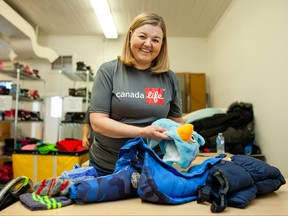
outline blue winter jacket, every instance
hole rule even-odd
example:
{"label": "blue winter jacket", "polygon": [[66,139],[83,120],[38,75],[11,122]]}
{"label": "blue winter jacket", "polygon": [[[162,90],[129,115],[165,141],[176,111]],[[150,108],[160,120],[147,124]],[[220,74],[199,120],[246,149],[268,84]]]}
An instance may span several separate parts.
{"label": "blue winter jacket", "polygon": [[245,208],[249,203],[251,201],[258,196],[267,194],[277,190],[286,182],[279,169],[270,165],[265,162],[246,155],[235,155],[231,157],[231,161],[227,161],[223,160],[211,168],[205,184],[199,188],[199,195],[197,199],[197,203],[202,203],[205,201],[211,202],[211,212],[222,212],[228,206],[240,208]]}
{"label": "blue winter jacket", "polygon": [[137,193],[141,199],[150,202],[165,204],[181,204],[192,201],[197,199],[198,187],[204,184],[209,173],[210,168],[221,160],[225,155],[221,157],[207,159],[207,160],[199,165],[192,166],[190,169],[185,172],[181,172],[172,166],[166,163],[150,148],[147,145],[140,136],[133,139],[131,139],[120,149],[119,158],[116,163],[116,167],[114,172],[117,172],[131,166],[138,170],[140,174],[140,180],[137,189]]}
{"label": "blue winter jacket", "polygon": [[99,202],[123,199],[138,196],[143,200],[151,202],[166,204],[180,204],[192,201],[197,199],[198,187],[204,184],[209,173],[209,168],[220,161],[222,158],[212,158],[208,159],[203,163],[199,165],[191,167],[187,172],[180,172],[172,166],[164,162],[139,136],[128,141],[120,150],[118,159],[113,174],[77,182],[69,188],[70,198],[79,203],[88,203]]}

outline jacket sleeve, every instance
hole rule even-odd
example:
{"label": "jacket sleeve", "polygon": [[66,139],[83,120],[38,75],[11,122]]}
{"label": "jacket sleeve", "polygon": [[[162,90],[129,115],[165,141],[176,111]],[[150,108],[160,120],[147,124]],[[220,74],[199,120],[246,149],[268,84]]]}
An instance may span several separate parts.
{"label": "jacket sleeve", "polygon": [[257,188],[257,195],[264,195],[275,191],[279,189],[282,185],[286,183],[285,179],[279,169],[273,166],[272,166],[265,162],[247,155],[234,155],[231,159],[233,163],[237,164],[242,167],[248,172],[249,172],[253,179]]}

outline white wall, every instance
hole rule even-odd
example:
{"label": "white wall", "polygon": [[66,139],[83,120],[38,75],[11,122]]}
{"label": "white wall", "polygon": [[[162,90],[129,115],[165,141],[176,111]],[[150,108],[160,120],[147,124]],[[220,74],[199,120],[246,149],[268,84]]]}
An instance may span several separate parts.
{"label": "white wall", "polygon": [[256,126],[256,142],[261,148],[269,164],[273,165],[279,168],[286,177],[288,177],[287,160],[287,156],[288,146],[286,142],[287,125],[288,117],[288,101],[285,95],[288,89],[287,85],[288,79],[288,62],[287,64],[288,48],[288,0],[236,0],[224,17],[208,40],[209,65],[210,85],[210,92],[212,100],[212,105],[216,107],[226,107],[233,101],[251,102],[254,106],[254,110]]}
{"label": "white wall", "polygon": [[168,38],[169,57],[171,66],[171,69],[175,72],[200,72],[204,73],[208,71],[207,56],[207,42],[205,38],[189,38],[183,37],[185,38]]}

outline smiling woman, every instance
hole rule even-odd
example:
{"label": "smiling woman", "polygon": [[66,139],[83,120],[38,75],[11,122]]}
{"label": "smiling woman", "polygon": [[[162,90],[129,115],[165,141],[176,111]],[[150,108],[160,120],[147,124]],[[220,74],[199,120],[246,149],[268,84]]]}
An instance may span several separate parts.
{"label": "smiling woman", "polygon": [[138,69],[146,69],[150,67],[153,60],[157,57],[160,52],[160,51],[162,44],[163,33],[161,28],[159,26],[155,26],[148,24],[147,24],[140,27],[134,31],[131,31],[131,34],[130,45],[133,56],[135,60],[135,67]]}
{"label": "smiling woman", "polygon": [[146,69],[150,67],[153,73],[159,73],[167,71],[169,69],[168,50],[167,45],[166,26],[164,20],[159,16],[155,14],[151,13],[142,13],[133,20],[128,32],[127,32],[121,57],[121,61],[126,65],[135,67],[139,69]]}
{"label": "smiling woman", "polygon": [[[169,118],[179,123],[183,123],[182,114],[181,93],[178,81],[174,72],[169,69],[169,62],[167,49],[166,28],[164,21],[161,17],[153,13],[142,13],[133,20],[127,32],[123,47],[122,53],[120,58],[102,64],[98,70],[95,78],[91,96],[90,111],[91,126],[95,132],[95,138],[90,150],[90,165],[96,167],[99,176],[110,174],[113,172],[120,148],[130,139],[139,136],[146,138],[158,140],[165,139],[169,141],[170,137],[161,132],[168,130],[163,127],[150,125],[155,121],[161,118]],[[160,156],[161,154],[160,149],[155,149]]]}

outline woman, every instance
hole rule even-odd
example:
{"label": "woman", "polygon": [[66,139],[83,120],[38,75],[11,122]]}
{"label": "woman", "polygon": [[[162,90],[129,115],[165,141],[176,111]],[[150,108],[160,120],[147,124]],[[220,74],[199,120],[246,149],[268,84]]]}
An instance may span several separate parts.
{"label": "woman", "polygon": [[130,139],[140,136],[145,139],[146,138],[159,140],[164,139],[171,139],[162,133],[167,129],[150,125],[156,120],[162,118],[169,118],[179,123],[183,123],[182,114],[181,93],[178,81],[175,75],[169,68],[168,50],[165,24],[161,16],[151,13],[142,13],[133,20],[126,36],[121,57],[101,65],[96,75],[92,91],[90,107],[90,118],[95,138],[93,143],[90,148],[90,165],[95,167],[99,175],[107,175],[113,172],[118,156],[119,149]]}

